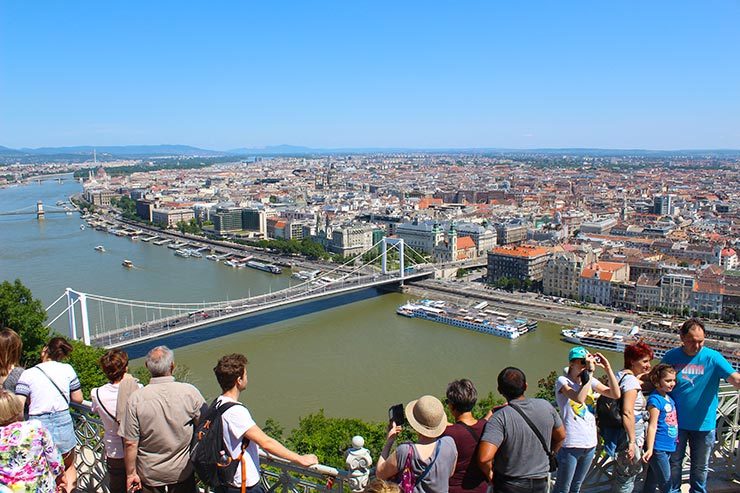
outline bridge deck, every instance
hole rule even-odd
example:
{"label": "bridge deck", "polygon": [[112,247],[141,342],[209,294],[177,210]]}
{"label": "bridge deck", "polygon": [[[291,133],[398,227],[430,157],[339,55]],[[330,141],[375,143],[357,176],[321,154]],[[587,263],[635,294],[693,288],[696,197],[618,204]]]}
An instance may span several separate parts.
{"label": "bridge deck", "polygon": [[338,282],[338,286],[326,285],[320,287],[305,285],[251,298],[228,302],[217,306],[195,311],[190,314],[177,315],[150,322],[135,325],[96,335],[91,338],[91,344],[108,348],[115,348],[128,346],[179,332],[188,331],[230,320],[237,319],[260,312],[290,305],[365,289],[423,278],[435,274],[433,269],[408,273],[402,277],[398,275],[385,275],[365,276]]}

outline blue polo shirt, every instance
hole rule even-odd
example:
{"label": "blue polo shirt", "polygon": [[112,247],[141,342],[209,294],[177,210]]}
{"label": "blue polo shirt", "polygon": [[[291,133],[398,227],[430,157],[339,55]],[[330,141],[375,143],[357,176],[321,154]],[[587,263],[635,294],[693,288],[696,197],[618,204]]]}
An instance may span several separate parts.
{"label": "blue polo shirt", "polygon": [[682,348],[676,348],[667,352],[661,361],[672,366],[677,370],[677,383],[670,395],[675,402],[678,415],[678,424],[680,429],[691,431],[712,431],[716,426],[716,413],[718,405],[718,391],[720,379],[725,379],[735,371],[728,361],[717,351],[704,346],[694,357],[686,355]]}

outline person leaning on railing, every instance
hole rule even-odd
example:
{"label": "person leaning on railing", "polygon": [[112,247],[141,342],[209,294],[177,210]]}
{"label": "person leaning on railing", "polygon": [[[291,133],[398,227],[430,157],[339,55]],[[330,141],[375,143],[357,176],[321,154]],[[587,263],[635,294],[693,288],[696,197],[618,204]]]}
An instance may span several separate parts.
{"label": "person leaning on railing", "polygon": [[[237,403],[222,413],[222,420],[224,436],[223,440],[232,459],[242,458],[229,484],[216,488],[216,493],[265,493],[260,481],[259,464],[259,447],[266,452],[304,467],[309,467],[318,463],[318,458],[313,454],[300,455],[288,449],[275,439],[270,437],[256,424],[247,408],[239,402],[239,396],[247,387],[248,382],[246,366],[247,358],[241,354],[232,354],[221,357],[213,371],[223,392],[216,400],[216,405],[220,406],[229,403]],[[242,455],[242,445],[248,443]],[[241,482],[245,477],[245,485]]]}
{"label": "person leaning on railing", "polygon": [[692,493],[705,493],[709,461],[716,436],[716,417],[718,405],[718,393],[720,380],[724,379],[736,388],[740,390],[740,375],[718,351],[704,347],[705,331],[703,323],[693,317],[682,324],[680,331],[682,346],[668,351],[661,361],[672,366],[676,369],[676,385],[670,395],[675,401],[679,424],[677,448],[670,458],[671,476],[671,493],[678,493],[681,487],[683,462],[688,444],[690,451],[690,481]]}

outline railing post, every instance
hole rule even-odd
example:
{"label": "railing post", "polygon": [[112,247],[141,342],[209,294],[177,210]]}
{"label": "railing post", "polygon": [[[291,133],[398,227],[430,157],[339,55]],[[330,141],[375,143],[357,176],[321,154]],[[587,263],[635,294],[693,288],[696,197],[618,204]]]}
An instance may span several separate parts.
{"label": "railing post", "polygon": [[364,448],[364,438],[360,436],[354,436],[352,440],[352,447],[347,450],[345,458],[345,462],[349,473],[348,478],[349,486],[352,492],[362,492],[367,485],[371,466],[372,466],[373,460],[368,449]]}

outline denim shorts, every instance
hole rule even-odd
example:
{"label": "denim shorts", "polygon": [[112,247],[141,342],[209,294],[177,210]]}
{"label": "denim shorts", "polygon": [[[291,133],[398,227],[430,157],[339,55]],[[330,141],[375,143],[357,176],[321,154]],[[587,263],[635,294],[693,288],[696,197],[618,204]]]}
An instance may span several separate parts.
{"label": "denim shorts", "polygon": [[52,437],[54,444],[61,453],[65,454],[74,448],[77,444],[75,432],[71,415],[69,410],[60,411],[29,416],[29,419],[38,419],[50,433]]}

